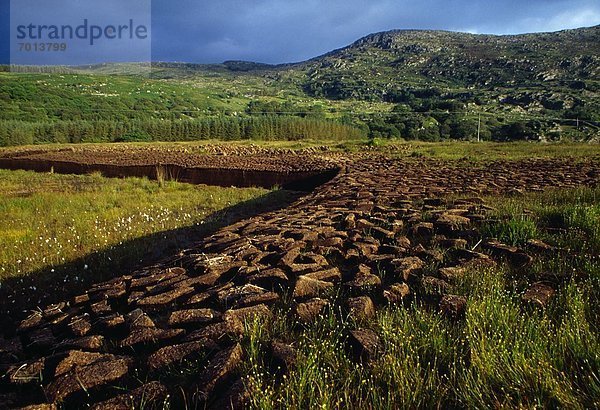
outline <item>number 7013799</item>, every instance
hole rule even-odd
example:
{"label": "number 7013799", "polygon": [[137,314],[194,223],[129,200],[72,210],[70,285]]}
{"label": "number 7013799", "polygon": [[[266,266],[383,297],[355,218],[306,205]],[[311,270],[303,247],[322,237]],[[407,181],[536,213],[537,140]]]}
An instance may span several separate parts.
{"label": "number 7013799", "polygon": [[36,43],[38,42],[31,43],[27,42],[18,43],[19,48],[17,49],[21,52],[59,52],[67,50],[67,43],[54,43],[50,42],[44,43]]}

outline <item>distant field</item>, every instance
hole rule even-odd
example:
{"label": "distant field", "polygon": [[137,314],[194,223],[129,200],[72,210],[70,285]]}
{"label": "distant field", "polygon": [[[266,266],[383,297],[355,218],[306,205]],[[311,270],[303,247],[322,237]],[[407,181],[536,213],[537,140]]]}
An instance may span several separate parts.
{"label": "distant field", "polygon": [[[597,141],[599,133],[597,63],[590,62],[580,71],[581,81],[574,81],[557,58],[576,49],[594,46],[596,28],[582,34],[572,45],[559,54],[551,47],[543,52],[541,61],[526,68],[521,66],[520,51],[512,50],[515,65],[486,69],[509,57],[506,48],[495,49],[490,42],[485,52],[499,53],[497,58],[477,63],[477,68],[473,68],[462,47],[474,40],[470,37],[448,42],[447,33],[439,33],[441,56],[420,57],[411,64],[396,64],[417,55],[386,47],[376,39],[368,40],[368,48],[350,48],[298,65],[242,70],[227,65],[187,67],[183,65],[154,66],[151,78],[111,73],[110,65],[79,73],[10,73],[0,66],[0,146],[58,142],[162,141],[193,141],[214,138],[225,140],[247,139],[251,140],[354,139],[399,139],[430,141],[462,140],[533,141]],[[567,76],[564,80],[540,81],[541,75],[559,68]],[[459,44],[451,61],[446,61],[446,46],[452,48]],[[432,76],[428,70],[441,71],[450,78]],[[553,41],[539,43],[542,50]],[[408,48],[416,46],[406,37]]]}
{"label": "distant field", "polygon": [[600,144],[582,143],[544,143],[522,142],[504,143],[482,142],[456,142],[451,141],[438,143],[426,143],[422,142],[410,143],[411,149],[410,155],[419,155],[435,157],[443,159],[491,160],[498,159],[520,159],[536,157],[563,157],[567,156],[578,157],[600,157]]}
{"label": "distant field", "polygon": [[0,154],[10,152],[26,150],[52,150],[68,148],[101,148],[121,147],[136,149],[140,148],[174,150],[181,150],[191,153],[203,153],[210,154],[215,149],[233,150],[240,149],[277,149],[296,150],[316,148],[323,148],[335,152],[356,152],[376,150],[406,156],[422,156],[449,159],[487,160],[498,159],[518,159],[536,157],[563,157],[567,156],[582,157],[591,157],[600,156],[600,144],[592,143],[557,142],[549,143],[521,142],[475,142],[455,141],[437,142],[405,141],[378,139],[372,142],[364,140],[307,139],[296,141],[258,141],[248,140],[226,141],[210,139],[209,140],[188,142],[150,142],[116,143],[46,144],[1,148]]}

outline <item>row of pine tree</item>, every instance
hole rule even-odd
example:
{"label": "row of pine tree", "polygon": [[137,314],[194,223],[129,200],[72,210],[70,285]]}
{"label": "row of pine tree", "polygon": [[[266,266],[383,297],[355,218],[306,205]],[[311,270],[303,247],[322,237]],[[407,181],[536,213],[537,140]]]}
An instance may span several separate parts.
{"label": "row of pine tree", "polygon": [[88,120],[44,122],[29,122],[10,120],[0,120],[0,146],[7,146],[49,143],[112,142],[157,141],[188,141],[212,139],[229,140],[299,140],[306,139],[339,140],[365,138],[365,131],[352,126],[329,120],[302,118],[287,116],[233,117],[221,117],[187,119],[181,120],[145,119],[86,121]]}

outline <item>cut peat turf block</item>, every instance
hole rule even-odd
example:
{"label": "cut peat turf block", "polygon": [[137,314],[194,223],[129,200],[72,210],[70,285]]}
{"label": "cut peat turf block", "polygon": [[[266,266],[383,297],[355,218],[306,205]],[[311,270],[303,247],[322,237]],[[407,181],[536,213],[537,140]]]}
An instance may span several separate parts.
{"label": "cut peat turf block", "polygon": [[548,285],[543,283],[535,283],[523,294],[522,299],[525,304],[532,305],[542,308],[545,308],[556,293],[554,289]]}
{"label": "cut peat turf block", "polygon": [[466,312],[467,306],[467,301],[466,297],[453,295],[446,295],[441,298],[440,304],[440,309],[444,315],[454,319],[459,319],[464,317]]}
{"label": "cut peat turf block", "polygon": [[373,331],[369,329],[358,329],[350,332],[348,339],[348,344],[351,352],[355,360],[367,363],[372,361],[378,357],[382,350],[379,336]]}

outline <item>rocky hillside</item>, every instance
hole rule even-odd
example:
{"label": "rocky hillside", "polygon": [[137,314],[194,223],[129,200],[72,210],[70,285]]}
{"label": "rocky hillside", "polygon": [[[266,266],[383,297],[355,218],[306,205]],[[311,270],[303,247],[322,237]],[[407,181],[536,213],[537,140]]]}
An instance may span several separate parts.
{"label": "rocky hillside", "polygon": [[426,86],[478,88],[535,87],[563,87],[579,92],[589,87],[595,91],[600,77],[600,26],[549,33],[503,36],[481,35],[435,31],[398,30],[369,35],[348,46],[301,64],[307,75],[306,87],[309,92],[331,98],[381,98],[391,100],[398,99],[398,92],[410,85]]}

